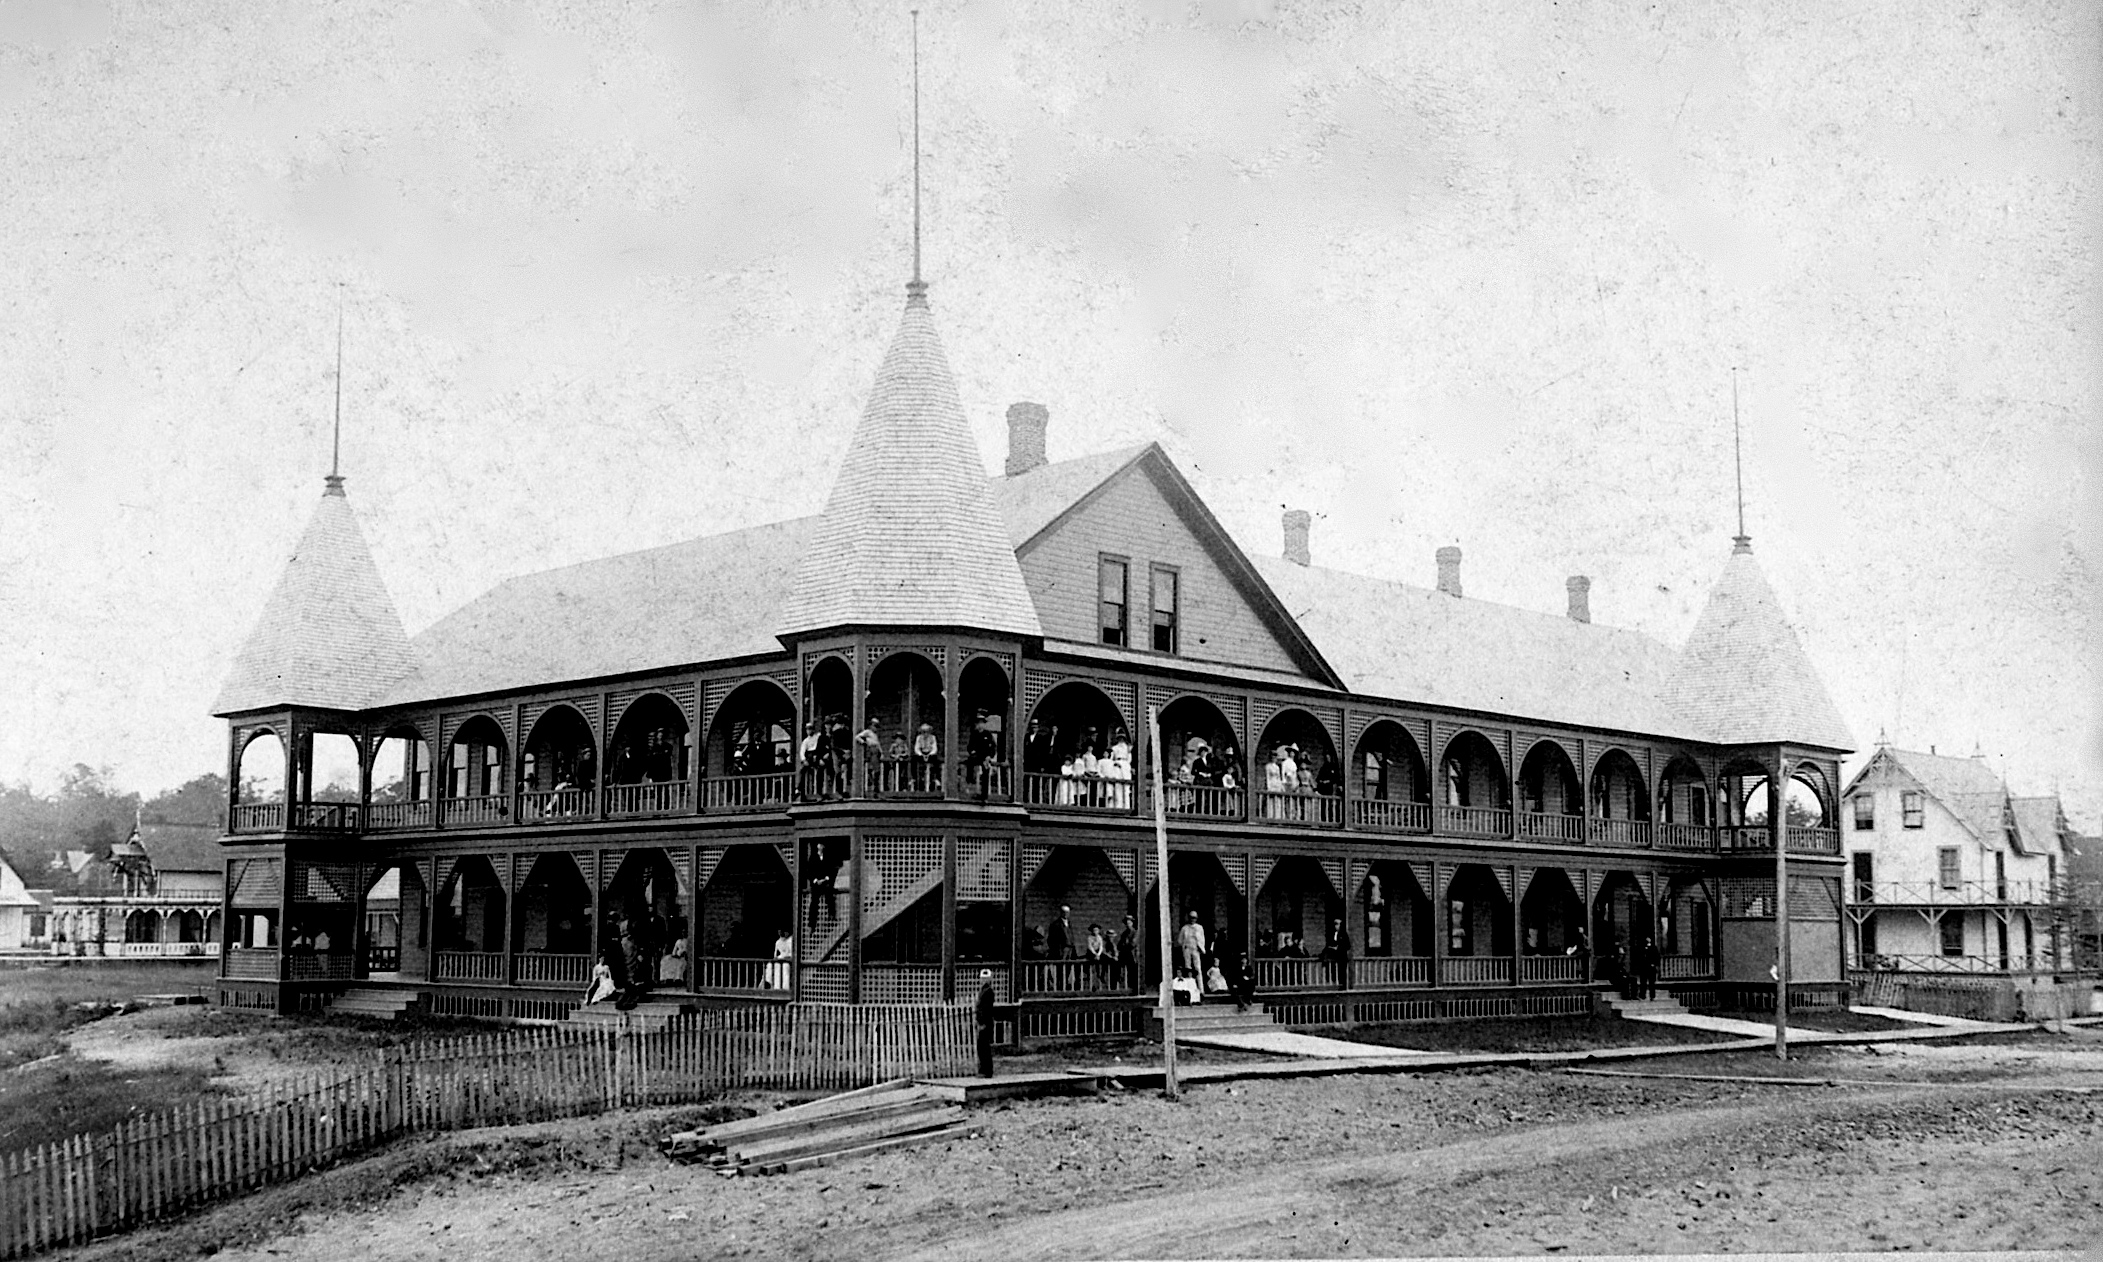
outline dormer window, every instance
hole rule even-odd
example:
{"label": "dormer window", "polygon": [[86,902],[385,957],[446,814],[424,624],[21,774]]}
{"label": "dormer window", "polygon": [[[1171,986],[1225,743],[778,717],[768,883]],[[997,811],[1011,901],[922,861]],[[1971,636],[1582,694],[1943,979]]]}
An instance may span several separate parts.
{"label": "dormer window", "polygon": [[1099,617],[1101,642],[1106,645],[1129,646],[1129,563],[1123,558],[1104,556],[1099,559]]}

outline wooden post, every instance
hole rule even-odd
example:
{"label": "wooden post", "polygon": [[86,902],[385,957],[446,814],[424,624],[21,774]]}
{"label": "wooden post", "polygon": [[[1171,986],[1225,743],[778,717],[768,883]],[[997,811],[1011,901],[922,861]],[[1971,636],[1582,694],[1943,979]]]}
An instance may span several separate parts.
{"label": "wooden post", "polygon": [[1156,848],[1159,931],[1158,935],[1161,960],[1159,995],[1163,1035],[1164,1093],[1172,1101],[1180,1096],[1176,1064],[1174,997],[1172,988],[1173,962],[1172,948],[1173,936],[1172,910],[1169,894],[1169,871],[1165,805],[1165,791],[1158,705],[1149,704],[1148,723],[1151,760]]}
{"label": "wooden post", "polygon": [[946,1004],[956,1001],[956,868],[958,835],[946,831],[943,835],[943,878],[941,908],[941,947],[942,971],[941,1000]]}
{"label": "wooden post", "polygon": [[1771,782],[1770,807],[1775,860],[1775,932],[1776,936],[1775,991],[1775,1054],[1779,1060],[1787,1060],[1787,1010],[1790,964],[1787,871],[1787,844],[1788,836],[1786,787],[1791,770],[1790,761],[1777,750],[1775,779]]}

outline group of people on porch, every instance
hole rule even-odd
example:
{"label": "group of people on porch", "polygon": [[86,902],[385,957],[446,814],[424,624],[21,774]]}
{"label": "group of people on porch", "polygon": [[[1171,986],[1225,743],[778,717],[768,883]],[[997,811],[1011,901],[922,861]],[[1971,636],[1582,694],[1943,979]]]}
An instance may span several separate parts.
{"label": "group of people on porch", "polygon": [[[886,733],[881,721],[873,715],[852,735],[845,715],[833,714],[812,725],[798,749],[801,795],[811,799],[898,793],[941,793],[944,781],[943,744],[933,724],[921,721],[909,731],[902,725]],[[964,781],[986,792],[1000,786],[1006,759],[1000,714],[983,711],[977,715],[965,746]]]}
{"label": "group of people on porch", "polygon": [[1262,771],[1263,817],[1304,822],[1316,817],[1316,797],[1337,797],[1341,791],[1338,766],[1334,760],[1325,759],[1319,750],[1304,748],[1296,743],[1287,742],[1271,747]]}
{"label": "group of people on porch", "polygon": [[1033,718],[1026,729],[1024,745],[1024,771],[1038,776],[1058,776],[1052,799],[1058,805],[1127,810],[1131,806],[1135,773],[1135,750],[1124,726],[1111,727],[1107,741],[1098,727],[1085,725],[1075,730],[1070,740],[1056,724]]}

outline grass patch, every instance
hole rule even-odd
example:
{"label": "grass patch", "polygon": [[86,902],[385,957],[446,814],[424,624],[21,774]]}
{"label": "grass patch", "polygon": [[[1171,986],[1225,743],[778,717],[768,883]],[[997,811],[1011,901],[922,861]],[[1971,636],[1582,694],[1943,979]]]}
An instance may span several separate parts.
{"label": "grass patch", "polygon": [[1592,1016],[1432,1021],[1306,1029],[1308,1033],[1397,1048],[1440,1053],[1518,1053],[1571,1052],[1606,1047],[1696,1045],[1727,1041],[1731,1037],[1683,1027]]}
{"label": "grass patch", "polygon": [[64,1139],[83,1132],[103,1133],[139,1116],[164,1112],[194,1101],[223,1094],[203,1071],[190,1066],[129,1071],[101,1062],[68,1055],[44,1063],[26,1066],[0,1076],[0,1151],[14,1151]]}
{"label": "grass patch", "polygon": [[124,1006],[147,994],[198,993],[211,982],[215,964],[190,964],[131,965],[123,964],[36,965],[0,969],[0,1072],[65,1050],[64,1033],[105,1014],[109,1005]]}
{"label": "grass patch", "polygon": [[[1847,1009],[1817,1009],[1800,1013],[1792,1013],[1790,1019],[1791,1028],[1812,1031],[1850,1033],[1864,1033],[1900,1030],[1925,1030],[1931,1028],[1923,1024],[1900,1021]],[[1761,1014],[1744,1018],[1771,1023],[1771,1014]]]}

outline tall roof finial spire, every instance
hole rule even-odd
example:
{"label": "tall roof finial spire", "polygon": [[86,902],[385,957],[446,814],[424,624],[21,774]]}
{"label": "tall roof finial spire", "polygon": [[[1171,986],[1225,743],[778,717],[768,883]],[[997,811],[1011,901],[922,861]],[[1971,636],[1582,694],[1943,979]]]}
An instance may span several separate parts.
{"label": "tall roof finial spire", "polygon": [[332,439],[332,460],[330,473],[325,479],[325,494],[342,496],[344,478],[340,474],[341,400],[343,321],[343,294],[341,281],[339,283],[339,301],[334,392],[334,415]]}
{"label": "tall roof finial spire", "polygon": [[1740,426],[1737,375],[1737,369],[1734,365],[1731,371],[1733,398],[1734,462],[1736,470],[1737,533],[1733,538],[1735,552],[1750,552],[1750,539],[1745,529],[1742,462],[1742,440]]}
{"label": "tall roof finial spire", "polygon": [[913,9],[912,14],[913,178],[913,274],[908,288],[909,296],[924,297],[926,288],[921,269],[921,206],[919,104],[918,9]]}

